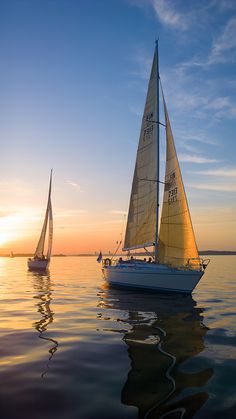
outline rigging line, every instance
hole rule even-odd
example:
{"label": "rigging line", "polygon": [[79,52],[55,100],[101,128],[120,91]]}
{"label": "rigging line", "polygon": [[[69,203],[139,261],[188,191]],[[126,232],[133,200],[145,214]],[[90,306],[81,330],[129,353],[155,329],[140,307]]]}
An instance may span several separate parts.
{"label": "rigging line", "polygon": [[149,120],[151,121],[147,121],[149,122],[158,124],[164,127],[166,127],[166,124],[159,122],[161,121],[157,122],[159,121]]}
{"label": "rigging line", "polygon": [[114,253],[111,258],[112,261],[114,257],[117,253],[119,249],[122,242],[122,241],[119,242],[118,243],[117,241],[118,245]]}
{"label": "rigging line", "polygon": [[148,123],[150,122],[151,123],[155,123],[162,126],[166,127],[166,124],[159,122],[161,121],[149,120],[145,119],[144,121]]}
{"label": "rigging line", "polygon": [[138,180],[142,181],[146,181],[160,183],[165,185],[169,185],[169,183],[160,181],[160,180],[153,179],[141,178],[138,177]]}
{"label": "rigging line", "polygon": [[152,260],[154,258],[153,254],[150,252],[149,251],[146,247],[144,247],[145,251],[150,255],[151,258],[152,256]]}
{"label": "rigging line", "polygon": [[125,222],[126,218],[126,214],[124,214],[124,217],[122,227],[120,234],[120,240],[119,242],[117,241],[118,246],[117,247],[114,253],[111,258],[112,261],[115,255],[116,255],[122,243],[123,239],[123,235]]}

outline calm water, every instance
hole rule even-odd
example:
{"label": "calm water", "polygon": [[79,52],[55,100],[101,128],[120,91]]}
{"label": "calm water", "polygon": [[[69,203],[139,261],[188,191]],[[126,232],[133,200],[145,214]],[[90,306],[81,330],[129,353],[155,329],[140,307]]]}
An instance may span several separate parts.
{"label": "calm water", "polygon": [[161,418],[169,419],[192,418],[236,418],[236,256],[217,256],[212,258],[206,274],[191,297],[175,295],[155,294],[109,289],[103,281],[99,265],[93,257],[70,257],[53,259],[49,276],[27,272],[25,258],[0,258],[1,319],[0,342],[0,418],[80,419]]}

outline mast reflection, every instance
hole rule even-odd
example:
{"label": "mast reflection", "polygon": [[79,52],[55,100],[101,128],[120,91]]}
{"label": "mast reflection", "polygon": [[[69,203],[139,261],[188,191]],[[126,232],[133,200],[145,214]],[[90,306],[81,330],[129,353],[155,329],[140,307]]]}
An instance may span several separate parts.
{"label": "mast reflection", "polygon": [[109,289],[101,293],[102,300],[100,307],[121,310],[118,320],[128,325],[130,330],[124,333],[123,339],[127,346],[128,353],[131,363],[131,367],[121,393],[121,402],[126,405],[136,406],[138,410],[138,418],[153,418],[171,419],[192,418],[194,414],[208,400],[208,394],[200,389],[206,384],[213,374],[212,368],[200,368],[195,372],[181,370],[182,363],[202,352],[204,348],[204,338],[208,329],[203,323],[202,309],[197,308],[192,296],[144,293],[114,289]]}
{"label": "mast reflection", "polygon": [[34,298],[38,300],[37,305],[36,303],[37,309],[41,316],[41,319],[32,324],[39,333],[39,338],[49,342],[53,344],[48,352],[49,354],[48,362],[46,365],[46,369],[41,375],[42,379],[48,371],[49,367],[49,363],[51,360],[58,347],[58,341],[47,336],[45,336],[45,332],[47,331],[48,327],[53,321],[54,317],[54,313],[50,306],[52,299],[52,293],[51,282],[49,273],[30,272],[33,279],[33,285],[36,292]]}

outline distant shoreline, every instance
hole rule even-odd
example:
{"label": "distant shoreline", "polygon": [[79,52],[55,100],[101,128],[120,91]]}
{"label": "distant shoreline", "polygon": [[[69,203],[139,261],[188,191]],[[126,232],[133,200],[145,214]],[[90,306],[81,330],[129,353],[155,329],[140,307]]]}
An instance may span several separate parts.
{"label": "distant shoreline", "polygon": [[[206,256],[211,255],[236,255],[236,251],[224,251],[208,250],[204,251],[203,250],[199,251],[199,256],[204,255]],[[94,254],[88,253],[79,253],[77,254],[55,254],[51,256],[54,257],[97,257],[99,253],[92,253]],[[6,254],[0,254],[0,257],[7,257],[11,258],[18,257],[31,257],[34,255],[32,254],[22,253],[18,253],[11,255],[4,253]],[[137,256],[144,256],[147,254],[145,253],[136,253]],[[113,255],[108,253],[104,253],[103,256],[106,256],[110,257]],[[116,256],[120,256],[120,253],[119,255],[117,254]]]}

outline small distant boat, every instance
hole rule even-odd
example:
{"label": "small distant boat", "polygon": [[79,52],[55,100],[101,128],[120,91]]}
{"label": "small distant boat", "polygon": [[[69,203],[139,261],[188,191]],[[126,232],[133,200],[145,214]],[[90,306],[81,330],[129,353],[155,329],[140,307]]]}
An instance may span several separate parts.
{"label": "small distant boat", "polygon": [[[52,174],[51,170],[50,178],[48,198],[47,205],[44,222],[38,244],[33,258],[28,258],[28,268],[31,270],[44,270],[48,269],[50,262],[52,248],[53,230],[53,220],[51,200],[51,196]],[[46,255],[44,253],[45,242],[47,233],[48,231],[48,247]]]}
{"label": "small distant boat", "polygon": [[[177,292],[190,294],[199,282],[209,261],[202,261],[199,257],[186,196],[180,168],[175,147],[170,123],[159,74],[158,43],[156,45],[142,122],[132,186],[124,246],[123,250],[131,252],[135,249],[144,249],[149,257],[147,262],[132,256],[125,260],[116,260],[106,258],[103,262],[103,275],[109,284],[118,286],[148,289],[158,291]],[[160,154],[159,149],[159,125],[165,126],[166,136],[166,158],[165,181],[160,180],[159,171]],[[159,227],[159,183],[164,183],[164,189],[161,218]],[[159,121],[159,94],[161,90],[165,117],[165,125]],[[153,250],[146,250],[153,246]]]}

